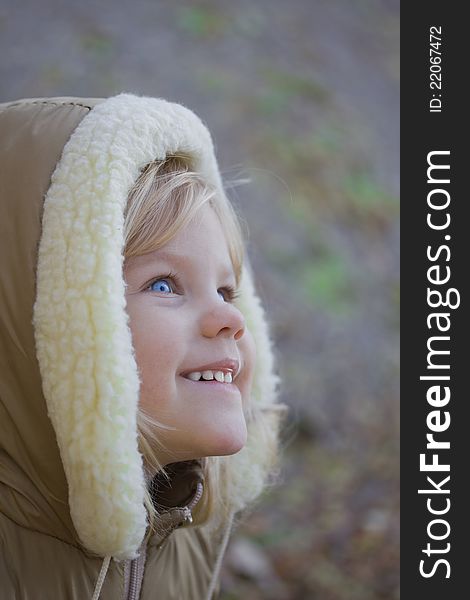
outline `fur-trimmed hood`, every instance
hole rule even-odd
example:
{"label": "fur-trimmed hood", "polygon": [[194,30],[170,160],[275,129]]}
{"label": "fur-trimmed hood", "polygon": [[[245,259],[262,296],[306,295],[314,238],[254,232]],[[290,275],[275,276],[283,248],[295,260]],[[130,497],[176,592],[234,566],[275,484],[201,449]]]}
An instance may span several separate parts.
{"label": "fur-trimmed hood", "polygon": [[[0,105],[0,490],[0,511],[18,525],[83,548],[92,555],[134,560],[146,531],[146,511],[143,503],[145,479],[137,441],[136,414],[139,390],[139,381],[126,310],[123,275],[123,212],[128,193],[145,163],[180,151],[189,156],[194,169],[200,171],[215,188],[223,189],[210,135],[199,118],[183,106],[158,99],[122,94],[105,100],[67,97],[21,100]],[[261,492],[270,462],[263,441],[269,427],[277,434],[276,398],[278,381],[265,317],[247,264],[243,272],[239,305],[255,339],[258,355],[252,399],[258,410],[249,425],[248,445],[236,456],[220,458],[225,475],[222,496],[233,512],[241,509]]]}

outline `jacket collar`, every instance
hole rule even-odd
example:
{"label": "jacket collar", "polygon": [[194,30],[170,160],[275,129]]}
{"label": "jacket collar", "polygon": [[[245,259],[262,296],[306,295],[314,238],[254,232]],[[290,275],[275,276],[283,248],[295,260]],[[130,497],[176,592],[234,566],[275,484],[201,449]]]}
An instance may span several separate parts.
{"label": "jacket collar", "polygon": [[148,545],[159,547],[176,528],[191,524],[193,520],[192,512],[200,501],[203,494],[203,477],[201,464],[198,460],[171,464],[165,469],[168,475],[168,479],[159,473],[152,479],[149,488],[153,503],[158,513],[158,519],[156,525],[156,531],[149,537]]}

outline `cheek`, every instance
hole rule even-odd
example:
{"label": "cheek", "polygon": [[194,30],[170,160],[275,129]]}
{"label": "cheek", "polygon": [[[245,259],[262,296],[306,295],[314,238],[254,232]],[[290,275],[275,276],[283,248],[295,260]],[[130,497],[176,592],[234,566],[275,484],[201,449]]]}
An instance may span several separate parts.
{"label": "cheek", "polygon": [[160,318],[148,311],[137,318],[131,319],[130,323],[134,350],[137,364],[142,382],[142,390],[154,392],[158,389],[168,387],[169,383],[174,380],[180,358],[180,342],[178,332],[171,324],[167,318]]}
{"label": "cheek", "polygon": [[135,348],[136,360],[140,378],[139,403],[148,415],[159,421],[163,420],[174,398],[176,392],[175,377],[175,370],[176,366],[172,349],[168,344],[162,343],[162,338],[152,335],[148,330],[137,336]]}

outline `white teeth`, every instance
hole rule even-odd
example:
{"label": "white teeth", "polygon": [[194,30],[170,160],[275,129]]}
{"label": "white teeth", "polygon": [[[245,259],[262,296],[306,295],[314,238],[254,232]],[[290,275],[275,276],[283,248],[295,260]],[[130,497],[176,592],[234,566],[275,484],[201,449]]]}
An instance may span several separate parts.
{"label": "white teeth", "polygon": [[199,381],[199,380],[201,377],[201,373],[199,372],[188,373],[188,378],[194,381]]}
{"label": "white teeth", "polygon": [[220,371],[215,371],[208,370],[201,372],[192,372],[187,375],[187,378],[193,381],[198,381],[202,378],[203,380],[210,381],[214,379],[222,383],[232,383],[232,373],[229,372],[224,374],[224,372]]}
{"label": "white teeth", "polygon": [[215,372],[214,373],[214,378],[219,382],[224,382],[224,373],[221,371],[217,371]]}

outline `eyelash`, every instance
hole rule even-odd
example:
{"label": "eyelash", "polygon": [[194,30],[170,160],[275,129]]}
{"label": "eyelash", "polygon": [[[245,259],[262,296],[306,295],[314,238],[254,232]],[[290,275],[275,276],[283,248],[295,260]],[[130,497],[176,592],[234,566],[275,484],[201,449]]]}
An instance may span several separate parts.
{"label": "eyelash", "polygon": [[221,288],[221,290],[226,292],[227,294],[227,302],[233,303],[240,295],[239,291],[237,290],[232,286],[226,286],[223,288]]}
{"label": "eyelash", "polygon": [[[160,275],[149,282],[146,286],[145,290],[149,290],[150,287],[157,281],[162,279],[165,280],[172,280],[176,284],[175,287],[178,288],[180,287],[180,280],[178,276],[174,273],[171,272],[164,275]],[[240,295],[239,291],[232,286],[229,285],[219,289],[226,293],[226,301],[231,303],[235,301]]]}

